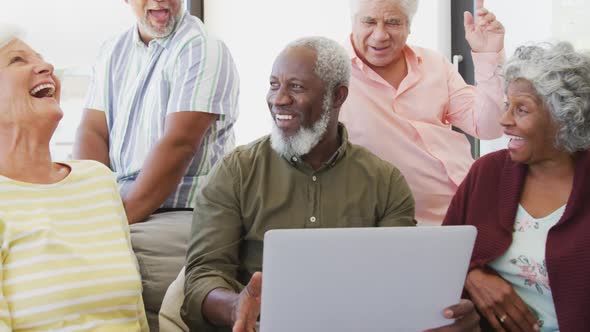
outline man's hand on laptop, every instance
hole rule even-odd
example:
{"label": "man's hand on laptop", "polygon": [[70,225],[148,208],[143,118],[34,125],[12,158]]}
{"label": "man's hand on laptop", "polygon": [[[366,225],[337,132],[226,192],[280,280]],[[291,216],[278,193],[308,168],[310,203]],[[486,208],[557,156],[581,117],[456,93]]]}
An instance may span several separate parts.
{"label": "man's hand on laptop", "polygon": [[239,295],[234,304],[232,312],[233,327],[232,332],[250,332],[255,331],[257,320],[260,313],[261,303],[261,298],[262,276],[261,272],[255,272],[249,282]]}
{"label": "man's hand on laptop", "polygon": [[443,311],[443,315],[447,318],[456,320],[453,324],[438,328],[429,330],[424,332],[480,332],[479,321],[480,318],[472,302],[468,300],[462,299],[459,303],[447,308]]}

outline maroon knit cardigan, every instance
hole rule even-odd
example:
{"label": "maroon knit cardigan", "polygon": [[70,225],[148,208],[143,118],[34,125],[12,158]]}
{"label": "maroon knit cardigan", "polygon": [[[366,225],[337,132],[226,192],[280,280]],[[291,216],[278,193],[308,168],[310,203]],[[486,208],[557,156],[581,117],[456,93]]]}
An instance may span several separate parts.
{"label": "maroon knit cardigan", "polygon": [[[576,161],[573,188],[563,215],[556,225],[550,229],[546,245],[546,264],[560,331],[569,332],[590,331],[590,151],[578,152]],[[476,161],[458,190],[451,203],[444,221],[443,225],[459,225],[468,224],[476,226],[478,233],[471,260],[470,269],[483,266],[504,254],[511,244],[514,222],[527,169],[526,165],[515,163],[511,159],[506,149],[485,156]],[[543,190],[552,190],[548,187]]]}

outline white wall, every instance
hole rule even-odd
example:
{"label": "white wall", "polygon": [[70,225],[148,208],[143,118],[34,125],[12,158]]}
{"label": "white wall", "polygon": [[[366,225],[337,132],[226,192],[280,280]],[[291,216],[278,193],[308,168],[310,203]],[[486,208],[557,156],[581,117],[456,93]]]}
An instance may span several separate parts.
{"label": "white wall", "polygon": [[[301,0],[297,1],[281,0],[205,0],[205,22],[209,31],[224,40],[230,49],[235,60],[241,77],[240,117],[236,125],[237,144],[244,144],[268,133],[271,125],[265,99],[268,87],[268,79],[274,59],[280,51],[288,42],[303,36],[320,35],[345,43],[350,33],[350,13],[347,0]],[[433,48],[450,57],[450,0],[422,0],[417,14],[413,23],[408,43]]]}
{"label": "white wall", "polygon": [[[570,41],[579,49],[590,49],[590,21],[587,17],[590,12],[590,0],[520,0],[516,1],[496,0],[485,0],[486,7],[493,11],[506,28],[505,47],[507,57],[512,55],[516,47],[527,43],[562,40]],[[486,141],[481,141],[481,155],[497,150],[506,148],[508,140],[504,137],[496,140]]]}
{"label": "white wall", "polygon": [[420,0],[419,7],[411,28],[411,34],[408,41],[409,45],[416,45],[437,50],[449,58],[451,58],[451,0]]}
{"label": "white wall", "polygon": [[590,12],[590,0],[562,0],[560,1],[552,1],[553,19],[553,25],[552,29],[554,38],[562,40],[567,40],[573,43],[576,47],[587,50],[590,49],[590,19],[588,19],[588,15]]}
{"label": "white wall", "polygon": [[18,24],[27,31],[27,42],[58,68],[71,67],[86,67],[91,65],[94,61],[101,42],[107,38],[128,28],[133,20],[131,13],[124,0],[19,0],[15,1],[2,1],[0,13],[0,22]]}

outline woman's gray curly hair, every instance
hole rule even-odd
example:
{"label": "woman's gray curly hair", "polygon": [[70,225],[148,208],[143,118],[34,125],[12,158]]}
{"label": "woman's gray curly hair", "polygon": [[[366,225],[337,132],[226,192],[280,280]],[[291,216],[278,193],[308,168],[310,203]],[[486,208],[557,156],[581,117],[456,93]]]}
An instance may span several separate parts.
{"label": "woman's gray curly hair", "polygon": [[560,127],[555,140],[555,146],[570,153],[590,148],[590,54],[586,54],[575,51],[573,46],[566,42],[561,42],[554,45],[550,44],[542,44],[519,47],[505,65],[504,70],[506,85],[518,79],[524,79],[532,83],[536,91],[545,103],[553,119]]}

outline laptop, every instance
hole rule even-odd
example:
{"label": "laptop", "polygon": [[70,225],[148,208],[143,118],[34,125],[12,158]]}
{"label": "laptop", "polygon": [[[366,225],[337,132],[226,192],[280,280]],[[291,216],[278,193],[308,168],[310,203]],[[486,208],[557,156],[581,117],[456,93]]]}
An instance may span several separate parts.
{"label": "laptop", "polygon": [[476,235],[476,229],[472,226],[446,226],[442,227],[407,227],[271,230],[264,236],[262,300],[260,322],[260,332],[319,332],[342,331],[366,332],[401,331],[417,331],[447,325],[453,322],[441,316],[443,309],[459,302],[465,279]]}

